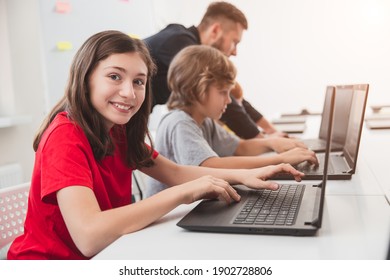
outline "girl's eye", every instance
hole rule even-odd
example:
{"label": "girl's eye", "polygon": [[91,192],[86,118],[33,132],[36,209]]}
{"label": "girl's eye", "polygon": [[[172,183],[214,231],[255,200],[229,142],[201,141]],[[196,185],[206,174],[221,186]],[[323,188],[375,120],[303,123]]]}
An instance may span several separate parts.
{"label": "girl's eye", "polygon": [[138,86],[142,86],[146,83],[144,81],[140,79],[136,79],[135,81],[134,79],[134,83]]}
{"label": "girl's eye", "polygon": [[116,74],[112,74],[109,76],[112,80],[116,81],[120,80],[120,76]]}

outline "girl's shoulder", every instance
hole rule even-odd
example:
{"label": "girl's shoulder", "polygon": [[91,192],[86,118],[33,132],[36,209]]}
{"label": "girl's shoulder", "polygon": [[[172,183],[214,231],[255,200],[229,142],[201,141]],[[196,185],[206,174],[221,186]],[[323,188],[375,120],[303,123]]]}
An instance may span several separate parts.
{"label": "girl's shoulder", "polygon": [[50,124],[45,132],[45,133],[48,132],[49,134],[55,130],[61,129],[62,133],[84,134],[81,128],[69,117],[67,112],[61,112],[57,114],[57,115]]}
{"label": "girl's shoulder", "polygon": [[88,142],[85,134],[81,128],[73,121],[69,118],[67,112],[61,112],[57,114],[57,115],[50,124],[44,133],[40,142],[41,147],[45,146],[48,140],[58,142],[66,142],[66,141],[75,143],[80,142],[87,144]]}

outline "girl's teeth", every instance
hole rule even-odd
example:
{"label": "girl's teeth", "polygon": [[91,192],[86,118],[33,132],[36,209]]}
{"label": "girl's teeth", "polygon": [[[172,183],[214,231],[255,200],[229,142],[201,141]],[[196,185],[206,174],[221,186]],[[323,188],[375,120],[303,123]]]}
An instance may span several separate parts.
{"label": "girl's teeth", "polygon": [[130,106],[126,106],[117,104],[113,104],[118,108],[124,110],[129,110],[130,108]]}

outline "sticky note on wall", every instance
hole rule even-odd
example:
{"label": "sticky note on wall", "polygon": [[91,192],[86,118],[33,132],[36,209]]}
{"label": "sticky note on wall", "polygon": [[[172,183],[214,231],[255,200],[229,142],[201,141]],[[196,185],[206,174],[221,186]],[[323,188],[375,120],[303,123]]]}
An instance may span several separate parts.
{"label": "sticky note on wall", "polygon": [[140,39],[140,36],[136,34],[132,33],[127,33],[128,36],[135,39]]}
{"label": "sticky note on wall", "polygon": [[71,5],[69,1],[62,1],[58,0],[57,2],[56,0],[55,12],[58,13],[65,14],[70,12],[71,10]]}
{"label": "sticky note on wall", "polygon": [[61,51],[65,51],[72,50],[73,47],[71,42],[67,41],[60,41],[56,43],[57,50]]}

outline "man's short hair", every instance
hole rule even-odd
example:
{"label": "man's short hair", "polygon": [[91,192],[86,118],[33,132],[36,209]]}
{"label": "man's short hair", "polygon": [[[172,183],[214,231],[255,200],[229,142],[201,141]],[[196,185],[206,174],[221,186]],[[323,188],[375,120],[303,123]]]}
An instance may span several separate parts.
{"label": "man's short hair", "polygon": [[233,5],[229,3],[222,1],[213,2],[208,6],[207,10],[202,19],[198,27],[200,29],[206,29],[209,25],[213,23],[219,19],[227,19],[242,25],[244,29],[248,29],[248,23],[246,18],[243,12]]}

